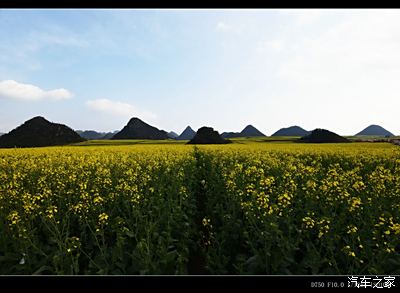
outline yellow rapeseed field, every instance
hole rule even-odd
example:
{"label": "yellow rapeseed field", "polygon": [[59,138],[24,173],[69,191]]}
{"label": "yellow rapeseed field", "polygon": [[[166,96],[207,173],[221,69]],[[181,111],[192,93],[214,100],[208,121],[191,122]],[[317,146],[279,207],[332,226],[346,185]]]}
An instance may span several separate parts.
{"label": "yellow rapeseed field", "polygon": [[[202,272],[216,274],[400,274],[400,148],[386,143],[310,144],[237,141],[231,145],[197,146],[166,144],[153,144],[114,146],[76,146],[27,149],[0,149],[0,274],[184,274]],[[193,262],[193,258],[202,258],[201,267]]]}

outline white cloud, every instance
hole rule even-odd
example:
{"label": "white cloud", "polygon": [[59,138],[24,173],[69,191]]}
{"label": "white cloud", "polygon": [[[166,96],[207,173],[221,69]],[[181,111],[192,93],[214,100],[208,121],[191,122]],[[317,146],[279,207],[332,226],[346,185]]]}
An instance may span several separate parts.
{"label": "white cloud", "polygon": [[296,22],[297,22],[297,25],[310,25],[315,23],[321,19],[322,15],[322,14],[321,10],[313,9],[311,10],[307,10],[307,13],[302,13],[298,14]]}
{"label": "white cloud", "polygon": [[224,22],[220,21],[221,22],[218,22],[216,26],[216,30],[222,32],[227,32],[231,30],[232,28],[233,27],[229,25]]}
{"label": "white cloud", "polygon": [[89,46],[89,42],[81,38],[70,32],[60,28],[53,28],[53,32],[32,31],[28,37],[28,41],[27,45],[30,46],[32,50],[36,50],[42,47],[53,45],[72,47],[79,47],[83,48]]}
{"label": "white cloud", "polygon": [[216,28],[216,31],[224,33],[240,33],[242,32],[244,28],[243,25],[239,25],[235,24],[236,25],[229,24],[223,21],[219,21],[216,25],[215,30]]}
{"label": "white cloud", "polygon": [[270,50],[277,52],[281,52],[285,47],[285,43],[283,40],[277,39],[275,40],[270,40],[262,42],[257,46],[257,50],[260,51],[264,51],[265,49]]}
{"label": "white cloud", "polygon": [[[288,33],[287,37],[293,49],[280,65],[277,74],[290,88],[288,95],[315,109],[315,121],[322,121],[332,120],[332,125],[337,125],[339,130],[349,132],[348,126],[337,117],[339,112],[344,121],[353,121],[352,126],[361,127],[366,123],[371,123],[380,117],[385,116],[385,123],[395,126],[395,114],[393,109],[400,109],[400,100],[398,96],[400,89],[398,78],[400,71],[400,19],[398,11],[348,11],[338,14],[342,16],[334,23],[319,32],[311,35],[299,34],[299,27],[293,27],[292,34]],[[331,110],[327,112],[323,110],[326,106]]]}
{"label": "white cloud", "polygon": [[85,103],[90,109],[101,112],[106,113],[117,116],[128,117],[136,117],[144,119],[149,119],[151,120],[156,118],[155,114],[147,111],[143,111],[139,110],[134,106],[130,104],[122,102],[109,100],[110,99],[98,99],[94,100],[90,100]]}
{"label": "white cloud", "polygon": [[[12,34],[8,33],[4,35],[2,33],[2,41],[0,45],[0,62],[4,65],[11,69],[16,67],[34,71],[42,69],[41,58],[37,58],[37,54],[44,49],[56,47],[67,47],[80,49],[90,47],[90,42],[85,38],[73,32],[67,28],[59,26],[54,23],[47,26],[39,23],[29,27],[25,33],[21,34]],[[10,25],[0,18],[0,27],[2,26],[6,27]]]}
{"label": "white cloud", "polygon": [[[306,38],[297,42],[297,52],[283,64],[280,75],[303,83],[307,80],[315,85],[315,76],[320,81],[329,82],[333,80],[348,84],[348,78],[352,79],[352,83],[367,79],[374,78],[377,82],[383,74],[389,77],[393,74],[392,70],[400,70],[400,57],[398,53],[400,49],[400,21],[398,14],[386,13],[371,14],[367,13],[355,13],[355,14],[323,33],[313,38]],[[364,84],[369,87],[373,85]]]}
{"label": "white cloud", "polygon": [[294,17],[295,25],[298,26],[302,26],[311,25],[319,21],[323,15],[324,10],[318,9],[283,9],[277,11],[284,16],[290,16]]}
{"label": "white cloud", "polygon": [[19,83],[13,80],[5,80],[0,82],[0,98],[15,100],[30,101],[53,100],[62,100],[71,98],[74,95],[67,90],[63,88],[56,89],[47,91],[40,88],[31,84],[27,84]]}

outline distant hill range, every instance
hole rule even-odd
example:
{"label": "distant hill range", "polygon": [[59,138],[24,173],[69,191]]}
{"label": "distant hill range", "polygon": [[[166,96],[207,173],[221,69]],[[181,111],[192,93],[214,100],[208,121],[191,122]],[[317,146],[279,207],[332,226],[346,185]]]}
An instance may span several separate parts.
{"label": "distant hill range", "polygon": [[378,125],[371,125],[369,126],[360,132],[355,135],[358,136],[388,136],[386,137],[394,136],[393,134],[382,127]]}
{"label": "distant hill range", "polygon": [[111,139],[111,138],[120,131],[117,130],[113,132],[110,132],[106,133],[104,137],[101,139],[108,140],[106,139]]}
{"label": "distant hill range", "polygon": [[221,137],[217,131],[210,127],[201,127],[197,132],[193,139],[188,142],[188,144],[225,144],[230,143],[232,142],[228,140]]}
{"label": "distant hill range", "polygon": [[80,130],[76,130],[76,131],[81,137],[86,139],[89,140],[96,140],[109,139],[117,133],[120,131],[108,132],[99,132],[92,130],[86,130],[84,131]]}
{"label": "distant hill range", "polygon": [[180,140],[189,140],[193,139],[196,134],[196,132],[189,126],[187,126],[183,132],[175,139]]}
{"label": "distant hill range", "polygon": [[249,137],[266,136],[252,125],[248,125],[240,132],[223,132],[221,135],[222,138],[226,138],[245,137]]}
{"label": "distant hill range", "polygon": [[282,128],[277,131],[273,134],[270,136],[300,136],[302,137],[310,134],[312,132],[308,131],[307,131],[302,128],[298,126],[293,126],[286,128]]}
{"label": "distant hill range", "polygon": [[111,139],[147,139],[160,140],[169,138],[167,132],[163,130],[160,130],[144,122],[138,118],[134,117],[128,123],[122,130],[114,135]]}
{"label": "distant hill range", "polygon": [[1,136],[0,139],[0,147],[8,148],[17,147],[36,147],[49,146],[64,145],[84,141],[85,139],[81,137],[72,129],[65,125],[50,122],[43,117],[37,116],[27,121],[8,133]]}
{"label": "distant hill range", "polygon": [[239,132],[223,132],[221,135],[222,138],[234,138],[243,137],[243,135]]}
{"label": "distant hill range", "polygon": [[0,136],[4,135],[4,133],[0,133]]}
{"label": "distant hill range", "polygon": [[310,134],[305,136],[301,138],[300,139],[301,142],[314,143],[341,143],[350,142],[349,140],[337,134],[327,130],[323,129],[314,129]]}
{"label": "distant hill range", "polygon": [[172,139],[177,139],[178,136],[180,136],[176,133],[172,131],[168,133],[168,137]]}

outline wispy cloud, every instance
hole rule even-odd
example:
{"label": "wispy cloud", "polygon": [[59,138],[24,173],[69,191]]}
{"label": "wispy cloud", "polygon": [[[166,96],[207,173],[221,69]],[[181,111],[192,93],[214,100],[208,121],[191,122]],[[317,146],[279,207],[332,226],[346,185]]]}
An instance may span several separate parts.
{"label": "wispy cloud", "polygon": [[215,29],[217,32],[228,33],[241,33],[243,30],[243,26],[240,26],[236,24],[232,24],[224,21],[220,21],[216,24]]}
{"label": "wispy cloud", "polygon": [[232,30],[232,26],[222,21],[219,21],[216,26],[216,30],[222,32],[228,32]]}
{"label": "wispy cloud", "polygon": [[322,18],[324,10],[318,9],[309,9],[305,10],[299,9],[283,9],[277,11],[284,16],[290,16],[294,17],[295,25],[298,26],[305,26],[314,24],[320,20]]}
{"label": "wispy cloud", "polygon": [[85,103],[90,109],[101,112],[117,116],[130,117],[139,117],[145,119],[155,119],[156,117],[155,113],[140,110],[131,104],[118,101],[114,101],[107,99],[98,99],[94,100],[90,100]]}
{"label": "wispy cloud", "polygon": [[50,32],[46,32],[32,31],[29,35],[27,40],[27,44],[35,48],[40,48],[46,46],[53,45],[71,47],[89,47],[89,42],[81,37],[78,36],[73,33],[68,31],[64,29],[59,28]]}
{"label": "wispy cloud", "polygon": [[15,100],[28,101],[56,100],[62,100],[69,99],[74,95],[67,90],[63,88],[56,89],[50,90],[44,90],[34,85],[28,84],[19,83],[13,80],[5,80],[0,82],[0,98]]}
{"label": "wispy cloud", "polygon": [[[332,24],[321,23],[323,30],[315,31],[311,34],[299,34],[300,30],[297,26],[293,26],[292,34],[288,34],[291,50],[280,63],[276,76],[289,85],[287,95],[302,101],[303,105],[319,110],[315,110],[314,121],[328,121],[333,125],[338,126],[338,131],[350,133],[346,124],[337,121],[337,113],[341,112],[341,117],[345,117],[343,121],[353,119],[352,125],[359,128],[372,121],[382,119],[382,113],[385,113],[385,123],[390,126],[390,121],[396,121],[397,114],[395,109],[400,108],[400,101],[397,94],[400,90],[400,86],[397,79],[400,72],[400,57],[398,53],[400,49],[400,22],[398,13],[393,11],[353,11],[344,13]],[[334,110],[326,112],[323,107],[329,107]],[[358,116],[354,114],[354,109],[363,114]]]}
{"label": "wispy cloud", "polygon": [[268,50],[272,50],[273,51],[278,52],[282,51],[285,47],[285,43],[284,40],[276,39],[274,40],[270,40],[262,42],[256,47],[257,49],[262,51],[266,49]]}
{"label": "wispy cloud", "polygon": [[[315,81],[324,81],[324,86],[328,83],[341,81],[343,85],[353,88],[360,82],[363,86],[368,85],[369,89],[362,94],[368,94],[371,88],[381,82],[389,84],[393,82],[393,70],[400,71],[400,58],[397,53],[400,49],[399,37],[400,22],[398,15],[390,12],[376,14],[355,12],[322,34],[309,38],[300,39],[295,44],[297,53],[283,63],[280,75],[295,80],[302,84],[306,81],[315,84]],[[374,81],[372,84],[366,81]],[[380,89],[387,88],[379,86]]]}
{"label": "wispy cloud", "polygon": [[[38,57],[41,51],[50,47],[67,48],[79,48],[77,49],[87,48],[90,46],[90,42],[82,36],[78,35],[66,28],[54,24],[48,28],[35,27],[28,29],[26,34],[20,34],[12,35],[8,33],[0,32],[0,37],[2,41],[0,45],[0,63],[10,68],[16,67],[20,67],[34,71],[42,68],[42,59]],[[0,26],[5,23],[0,22]]]}

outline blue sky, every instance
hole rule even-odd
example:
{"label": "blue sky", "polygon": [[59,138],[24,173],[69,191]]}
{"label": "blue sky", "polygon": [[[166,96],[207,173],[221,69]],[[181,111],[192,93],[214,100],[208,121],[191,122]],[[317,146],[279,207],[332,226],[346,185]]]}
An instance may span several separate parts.
{"label": "blue sky", "polygon": [[299,125],[309,130],[320,127],[345,135],[351,135],[371,124],[379,124],[396,134],[400,134],[400,125],[398,117],[400,84],[400,11],[394,10],[162,10],[71,10],[0,10],[0,132],[7,132],[34,116],[41,115],[54,122],[63,123],[75,129],[90,129],[108,131],[121,129],[133,115],[161,129],[180,133],[189,124],[195,130],[204,125],[213,127],[219,131],[239,131],[251,123],[268,136],[283,126]]}

